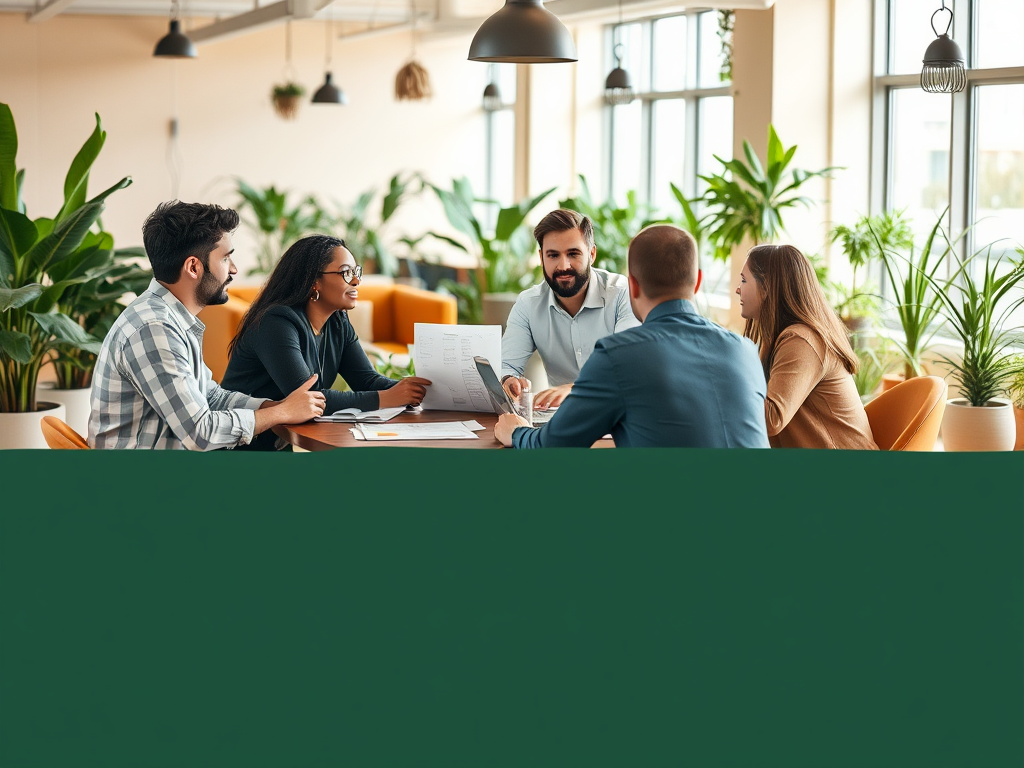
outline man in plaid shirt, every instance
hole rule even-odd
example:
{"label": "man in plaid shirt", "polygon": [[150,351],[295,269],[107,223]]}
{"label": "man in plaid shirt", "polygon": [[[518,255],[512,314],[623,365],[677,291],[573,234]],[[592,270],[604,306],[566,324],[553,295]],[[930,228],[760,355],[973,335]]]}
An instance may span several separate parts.
{"label": "man in plaid shirt", "polygon": [[126,308],[105,338],[97,361],[92,387],[88,442],[92,448],[142,448],[210,450],[248,444],[255,435],[278,424],[300,424],[324,413],[324,394],[311,390],[315,375],[281,401],[272,401],[222,389],[202,360],[203,323],[195,316],[207,305],[227,302],[226,288],[235,273],[231,235],[240,222],[237,212],[217,206],[174,201],[160,205],[147,219],[143,227],[144,245],[155,275],[148,289]]}

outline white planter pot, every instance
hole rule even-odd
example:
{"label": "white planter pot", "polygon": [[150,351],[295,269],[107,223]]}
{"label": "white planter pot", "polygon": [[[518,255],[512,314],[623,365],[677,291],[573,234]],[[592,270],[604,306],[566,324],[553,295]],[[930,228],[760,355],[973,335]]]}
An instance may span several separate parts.
{"label": "white planter pot", "polygon": [[965,398],[955,398],[947,401],[941,428],[943,446],[945,451],[1013,451],[1016,435],[1016,427],[1012,405],[1008,400],[997,398],[990,401],[983,406],[971,406]]}
{"label": "white planter pot", "polygon": [[90,399],[91,395],[91,387],[79,389],[55,389],[53,382],[46,382],[37,386],[37,401],[45,401],[63,403],[66,409],[66,417],[64,421],[84,438],[88,437],[88,423],[91,411]]}
{"label": "white planter pot", "polygon": [[42,402],[37,402],[37,411],[21,413],[0,413],[0,449],[48,449],[41,430],[41,421],[44,416],[51,415],[64,420],[66,415],[65,407],[62,403]]}
{"label": "white planter pot", "polygon": [[503,333],[508,316],[519,294],[511,292],[503,293],[485,293],[482,297],[482,305],[483,325],[500,325]]}

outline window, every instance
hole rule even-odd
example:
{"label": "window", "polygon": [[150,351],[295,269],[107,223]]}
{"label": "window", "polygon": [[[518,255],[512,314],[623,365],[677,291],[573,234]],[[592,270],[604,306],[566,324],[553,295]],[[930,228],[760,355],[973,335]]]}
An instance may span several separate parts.
{"label": "window", "polygon": [[[722,82],[722,48],[717,11],[702,11],[615,25],[608,30],[606,75],[615,65],[616,52],[622,57],[621,66],[630,74],[637,97],[631,104],[606,107],[608,136],[607,187],[614,202],[624,206],[628,191],[635,191],[639,201],[652,205],[658,213],[679,216],[681,212],[669,185],[674,184],[690,199],[702,191],[698,175],[719,169],[712,155],[732,158],[732,100],[728,82]],[[722,263],[714,265],[704,262],[705,278],[710,289],[717,280],[708,280],[710,272],[722,272]]]}
{"label": "window", "polygon": [[497,86],[500,96],[500,105],[496,108],[492,105],[485,107],[485,128],[486,132],[483,187],[475,191],[477,195],[494,201],[498,204],[480,204],[478,215],[486,227],[493,229],[496,223],[498,208],[512,205],[515,201],[515,107],[517,91],[516,65],[490,63],[486,68],[486,85],[492,83]]}

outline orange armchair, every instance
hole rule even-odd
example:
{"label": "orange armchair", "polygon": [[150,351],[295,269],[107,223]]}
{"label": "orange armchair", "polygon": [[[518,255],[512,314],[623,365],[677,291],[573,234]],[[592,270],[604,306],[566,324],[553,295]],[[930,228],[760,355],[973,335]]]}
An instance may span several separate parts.
{"label": "orange armchair", "polygon": [[900,451],[932,451],[938,435],[946,402],[947,386],[944,380],[936,376],[922,376],[909,379],[884,392],[866,404],[865,409],[875,442],[881,450]]}
{"label": "orange armchair", "polygon": [[407,354],[409,344],[414,343],[414,323],[457,324],[457,303],[454,297],[442,295],[435,292],[398,284],[363,283],[359,287],[359,302],[372,302],[372,339],[361,339],[388,353]]}
{"label": "orange armchair", "polygon": [[234,337],[251,302],[235,296],[235,289],[229,289],[228,303],[207,306],[197,315],[206,327],[203,339],[203,356],[205,364],[211,369],[213,379],[219,383],[222,379],[228,363],[228,346]]}

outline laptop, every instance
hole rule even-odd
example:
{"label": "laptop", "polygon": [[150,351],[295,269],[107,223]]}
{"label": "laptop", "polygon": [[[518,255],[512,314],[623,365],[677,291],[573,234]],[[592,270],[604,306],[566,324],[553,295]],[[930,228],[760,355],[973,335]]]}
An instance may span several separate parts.
{"label": "laptop", "polygon": [[[519,409],[502,386],[488,360],[480,356],[474,356],[474,362],[491,400],[495,413],[513,413],[521,416]],[[532,423],[534,427],[547,422],[554,415],[555,409],[536,410],[535,408]]]}

